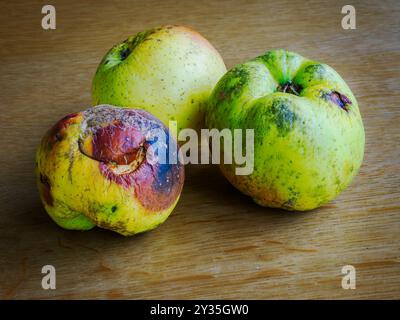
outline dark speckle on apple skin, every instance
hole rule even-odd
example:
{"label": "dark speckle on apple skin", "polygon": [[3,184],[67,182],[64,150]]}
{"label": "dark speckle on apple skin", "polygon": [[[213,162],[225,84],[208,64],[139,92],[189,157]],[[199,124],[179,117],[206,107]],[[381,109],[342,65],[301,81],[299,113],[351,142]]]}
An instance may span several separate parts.
{"label": "dark speckle on apple skin", "polygon": [[244,66],[239,66],[230,71],[231,77],[223,79],[219,86],[221,93],[217,96],[221,100],[225,100],[229,101],[242,94],[243,89],[247,85],[249,73]]}
{"label": "dark speckle on apple skin", "polygon": [[278,137],[284,137],[293,129],[298,117],[295,112],[291,110],[291,104],[290,100],[283,97],[276,97],[273,101],[270,107],[266,107],[263,101],[254,104],[252,108],[248,112],[248,118],[251,123],[255,124],[255,135],[258,136],[258,135],[263,136],[270,128],[272,124],[277,130]]}
{"label": "dark speckle on apple skin", "polygon": [[326,68],[321,64],[315,64],[307,66],[304,70],[304,74],[310,74],[314,78],[322,79],[324,76],[326,72]]}
{"label": "dark speckle on apple skin", "polygon": [[291,110],[290,106],[290,102],[288,99],[278,98],[280,99],[275,99],[272,105],[270,110],[271,116],[278,130],[278,136],[285,136],[293,127],[294,123],[297,119],[297,115]]}

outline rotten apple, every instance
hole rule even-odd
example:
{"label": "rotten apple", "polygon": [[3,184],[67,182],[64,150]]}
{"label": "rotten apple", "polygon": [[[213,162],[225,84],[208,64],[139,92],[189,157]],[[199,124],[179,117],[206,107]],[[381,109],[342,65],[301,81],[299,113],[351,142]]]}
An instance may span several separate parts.
{"label": "rotten apple", "polygon": [[[119,108],[108,105],[100,105],[81,112],[69,115],[57,122],[46,134],[39,145],[36,156],[36,173],[40,195],[46,211],[57,224],[66,229],[87,230],[95,226],[112,230],[124,235],[131,235],[153,229],[165,221],[177,203],[184,183],[184,167],[177,159],[178,146],[165,125],[154,116],[144,110]],[[158,150],[163,150],[167,156],[166,161],[156,161]],[[166,139],[159,139],[159,133]]]}

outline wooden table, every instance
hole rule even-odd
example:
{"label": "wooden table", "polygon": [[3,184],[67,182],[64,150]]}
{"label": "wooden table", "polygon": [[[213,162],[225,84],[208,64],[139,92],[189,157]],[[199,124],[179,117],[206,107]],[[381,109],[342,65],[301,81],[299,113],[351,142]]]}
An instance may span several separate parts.
{"label": "wooden table", "polygon": [[[394,1],[352,1],[357,13],[357,30],[341,29],[341,8],[348,1],[306,1],[215,1],[207,3],[201,1],[147,0],[143,1],[50,1],[57,9],[57,30],[44,31],[41,27],[43,1],[23,1],[1,5],[0,54],[1,121],[0,136],[1,163],[0,268],[0,299],[91,298],[233,298],[237,299],[302,298],[400,298],[400,109],[399,105],[400,51],[399,5]],[[186,169],[187,177],[180,202],[167,222],[152,232],[128,238],[100,229],[84,232],[63,231],[49,219],[40,203],[33,175],[35,149],[46,129],[64,115],[89,107],[91,80],[101,57],[112,45],[141,30],[166,23],[190,25],[208,38],[221,53],[229,67],[272,48],[285,48],[330,64],[345,78],[359,100],[366,131],[366,147],[365,160],[360,173],[351,186],[333,202],[313,212],[295,214],[260,207],[234,189],[213,166],[191,166]],[[43,290],[41,268],[47,264],[55,265],[57,273],[57,290]],[[357,289],[343,290],[341,268],[347,264],[353,265],[357,272]]]}

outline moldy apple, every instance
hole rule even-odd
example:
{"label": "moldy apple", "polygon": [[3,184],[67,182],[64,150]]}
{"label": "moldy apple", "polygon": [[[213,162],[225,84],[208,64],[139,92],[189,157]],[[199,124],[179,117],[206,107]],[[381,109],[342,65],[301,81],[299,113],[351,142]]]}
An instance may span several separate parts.
{"label": "moldy apple", "polygon": [[[152,130],[162,130],[169,139],[173,139],[165,125],[150,113],[137,109],[124,109],[106,105],[100,105],[81,112],[69,115],[62,119],[47,132],[39,145],[36,156],[36,175],[41,198],[47,212],[56,223],[65,229],[87,230],[97,226],[115,231],[124,235],[131,235],[153,229],[166,220],[178,201],[184,183],[184,167],[179,161],[162,163],[148,161],[147,151],[152,145],[157,143],[157,139],[147,133]],[[168,145],[179,151],[174,139]]]}

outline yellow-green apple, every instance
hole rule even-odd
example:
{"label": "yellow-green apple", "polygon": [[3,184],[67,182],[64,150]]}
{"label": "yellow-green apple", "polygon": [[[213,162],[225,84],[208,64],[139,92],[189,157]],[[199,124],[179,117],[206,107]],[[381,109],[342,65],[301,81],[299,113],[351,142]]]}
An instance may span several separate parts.
{"label": "yellow-green apple", "polygon": [[[124,235],[131,235],[153,229],[166,220],[178,201],[184,183],[184,166],[175,159],[179,150],[173,137],[169,135],[169,130],[162,122],[148,112],[137,109],[126,109],[105,105],[101,105],[65,117],[56,123],[44,136],[38,148],[36,156],[36,173],[39,192],[46,211],[57,224],[66,229],[87,230],[97,226],[115,231]],[[158,150],[164,150],[167,155],[166,161],[156,161]],[[165,138],[159,139],[163,133]],[[157,149],[161,143],[163,148]]]}
{"label": "yellow-green apple", "polygon": [[328,65],[307,59],[295,53],[282,50],[275,50],[232,68],[217,84],[210,99],[210,105],[206,118],[206,123],[209,128],[254,129],[254,171],[248,175],[235,175],[237,164],[220,164],[222,172],[232,184],[244,193],[252,197],[254,201],[263,206],[283,208],[289,210],[310,210],[330,201],[347,187],[359,170],[363,159],[365,138],[362,120],[356,99],[349,87],[337,72]]}
{"label": "yellow-green apple", "polygon": [[197,129],[204,124],[204,109],[208,98],[215,84],[226,71],[226,67],[218,51],[199,33],[187,27],[167,25],[139,33],[116,45],[108,51],[99,65],[93,80],[92,89],[93,104],[110,104],[122,107],[140,108],[149,111],[168,126],[169,120],[177,121],[178,130],[185,128]]}

